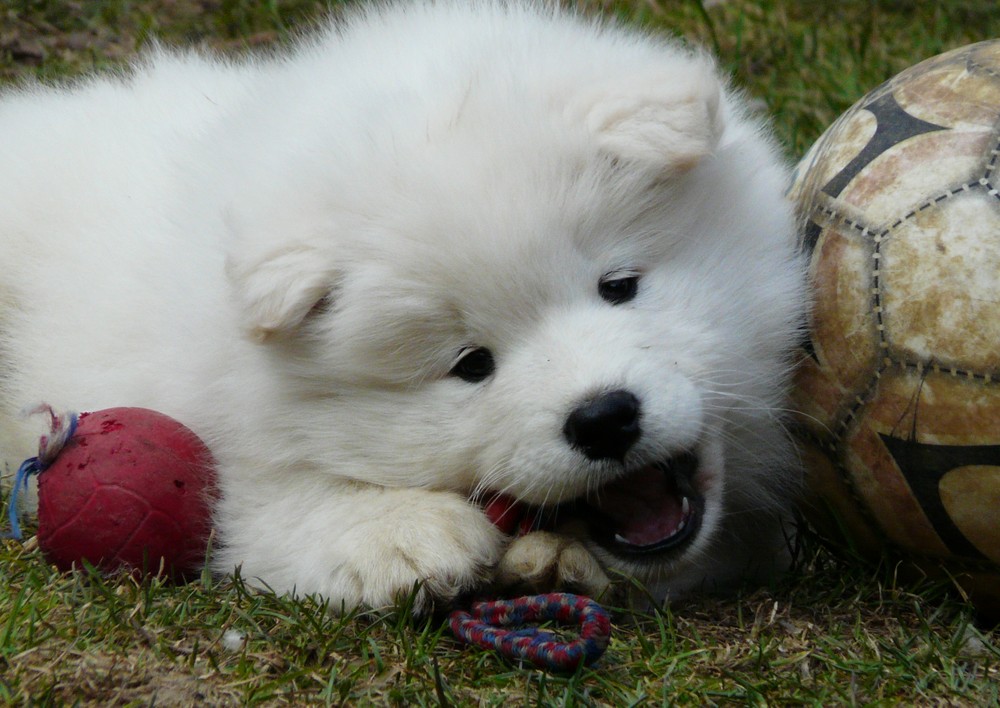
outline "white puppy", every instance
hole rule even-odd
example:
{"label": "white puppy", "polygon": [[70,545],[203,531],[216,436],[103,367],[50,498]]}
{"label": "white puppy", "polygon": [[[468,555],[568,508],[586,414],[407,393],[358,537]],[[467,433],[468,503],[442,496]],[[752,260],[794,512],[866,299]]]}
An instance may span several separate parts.
{"label": "white puppy", "polygon": [[[215,565],[282,592],[322,593],[334,607],[385,606],[419,584],[418,604],[447,601],[490,580],[506,551],[505,577],[593,591],[618,572],[637,579],[664,597],[779,567],[783,543],[781,524],[797,474],[780,413],[803,307],[803,281],[783,188],[786,176],[773,145],[718,78],[711,59],[668,42],[523,2],[410,3],[358,13],[281,56],[231,60],[158,51],[128,72],[54,88],[31,85],[6,92],[0,104],[0,339],[3,449],[8,468],[32,453],[40,429],[16,418],[19,409],[38,400],[81,411],[123,405],[151,407],[182,421],[203,437],[217,457],[221,488]],[[509,543],[471,499],[500,493],[544,509],[547,531]]]}

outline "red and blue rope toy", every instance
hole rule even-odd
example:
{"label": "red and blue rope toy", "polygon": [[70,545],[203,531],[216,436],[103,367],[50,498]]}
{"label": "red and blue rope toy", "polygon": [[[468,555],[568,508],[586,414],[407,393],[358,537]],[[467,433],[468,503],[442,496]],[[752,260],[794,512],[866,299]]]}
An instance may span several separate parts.
{"label": "red and blue rope toy", "polygon": [[[511,661],[526,661],[538,668],[551,671],[572,672],[582,665],[590,665],[602,656],[610,640],[610,617],[604,609],[590,598],[566,593],[551,593],[512,599],[475,602],[470,611],[456,610],[449,615],[448,622],[452,633],[460,640],[498,653]],[[508,534],[523,535],[539,528],[542,522],[537,512],[526,508],[514,499],[503,495],[496,495],[484,503],[484,513],[502,531]],[[578,638],[564,641],[558,634],[530,625],[550,621],[564,625],[579,624]]]}
{"label": "red and blue rope toy", "polygon": [[[474,603],[470,611],[456,610],[450,614],[448,621],[453,634],[462,641],[495,651],[512,660],[524,660],[541,669],[563,672],[572,672],[582,665],[590,665],[602,656],[610,639],[610,619],[608,613],[592,599],[567,593],[551,593],[508,600],[487,601]],[[579,637],[566,642],[553,632],[527,625],[548,620],[564,624],[580,624]]]}

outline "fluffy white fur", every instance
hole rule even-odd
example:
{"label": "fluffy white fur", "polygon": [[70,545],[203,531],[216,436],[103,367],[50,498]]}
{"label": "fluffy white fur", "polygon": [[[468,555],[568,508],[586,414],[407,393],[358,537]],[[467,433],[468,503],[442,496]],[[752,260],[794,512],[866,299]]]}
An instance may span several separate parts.
{"label": "fluffy white fur", "polygon": [[[155,408],[185,423],[205,439],[217,458],[221,485],[215,565],[282,592],[322,593],[334,607],[385,606],[420,582],[420,602],[447,600],[489,580],[509,544],[469,498],[476,492],[505,492],[530,503],[552,505],[589,494],[628,471],[690,449],[698,454],[697,490],[705,497],[700,532],[681,552],[621,556],[589,537],[587,519],[565,513],[553,537],[579,540],[609,574],[633,575],[664,597],[781,566],[781,521],[797,474],[780,413],[804,299],[790,212],[782,196],[786,175],[772,143],[720,81],[710,58],[654,38],[520,2],[421,2],[358,12],[281,56],[227,60],[194,53],[155,52],[126,73],[60,87],[28,86],[6,92],[0,103],[0,334],[3,455],[9,470],[33,451],[40,422],[20,420],[16,411],[37,400],[80,411],[127,405]],[[590,459],[567,442],[563,425],[579,403],[609,390],[630,390],[641,403],[641,435],[622,460]],[[490,348],[497,369],[481,382],[469,382],[449,373],[468,347]],[[635,299],[612,305],[597,290],[609,275],[639,276]],[[540,563],[557,565],[561,546],[541,543]]]}

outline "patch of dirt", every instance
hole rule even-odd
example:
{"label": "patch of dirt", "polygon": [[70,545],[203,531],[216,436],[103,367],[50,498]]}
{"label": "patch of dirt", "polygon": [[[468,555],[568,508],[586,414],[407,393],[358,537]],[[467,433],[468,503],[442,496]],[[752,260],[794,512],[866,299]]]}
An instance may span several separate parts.
{"label": "patch of dirt", "polygon": [[197,669],[163,659],[150,651],[132,647],[128,655],[109,654],[98,650],[85,652],[75,649],[60,649],[47,645],[10,657],[5,672],[19,677],[21,692],[39,699],[43,697],[57,704],[72,704],[78,702],[86,704],[119,705],[134,703],[163,706],[188,706],[197,704],[222,705],[239,703],[243,693],[225,684],[223,677],[209,670],[203,675]]}

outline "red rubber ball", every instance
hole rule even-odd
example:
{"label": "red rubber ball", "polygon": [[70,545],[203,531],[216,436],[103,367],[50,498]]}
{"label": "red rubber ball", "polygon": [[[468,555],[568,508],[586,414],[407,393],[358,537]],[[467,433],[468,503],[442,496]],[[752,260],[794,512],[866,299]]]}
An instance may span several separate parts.
{"label": "red rubber ball", "polygon": [[157,574],[162,567],[170,579],[183,580],[198,576],[204,563],[211,530],[211,513],[216,490],[213,461],[207,448],[193,432],[175,420],[157,412],[140,408],[113,408],[80,415],[77,428],[53,462],[38,476],[38,544],[47,560],[63,570],[82,566],[83,559],[104,572],[114,572],[124,567],[138,574]]}

